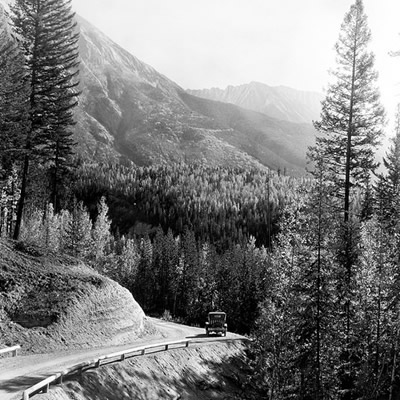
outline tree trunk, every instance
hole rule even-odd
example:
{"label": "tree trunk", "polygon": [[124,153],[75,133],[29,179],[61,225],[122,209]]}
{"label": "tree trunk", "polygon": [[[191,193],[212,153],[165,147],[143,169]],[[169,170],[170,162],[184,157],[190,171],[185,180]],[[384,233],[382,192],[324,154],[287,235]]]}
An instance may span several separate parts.
{"label": "tree trunk", "polygon": [[59,163],[59,143],[57,140],[56,144],[55,155],[54,166],[54,170],[52,180],[52,186],[51,201],[53,205],[54,209],[54,212],[57,213],[60,211],[60,207],[58,197],[58,175],[60,166]]}
{"label": "tree trunk", "polygon": [[321,178],[319,184],[319,190],[318,219],[318,242],[317,265],[317,304],[316,327],[316,399],[319,400],[321,397],[321,257],[322,235],[322,170],[321,173]]}
{"label": "tree trunk", "polygon": [[399,339],[400,329],[398,328],[397,328],[395,344],[394,343],[393,360],[391,375],[391,382],[390,386],[389,399],[387,400],[393,400],[394,398],[394,389],[395,385],[396,371],[397,358]]}
{"label": "tree trunk", "polygon": [[[356,55],[358,44],[357,39],[357,35],[355,35],[353,46],[352,70],[350,100],[349,117],[347,132],[346,162],[345,171],[345,185],[344,208],[344,220],[345,224],[349,221],[350,199],[350,180],[351,162],[352,142],[353,126],[354,102],[355,90],[356,70],[357,62]],[[358,19],[357,17],[355,31],[358,32]]]}
{"label": "tree trunk", "polygon": [[20,196],[17,207],[17,211],[16,220],[13,237],[14,240],[18,240],[20,235],[21,226],[23,213],[25,204],[27,189],[28,182],[29,164],[29,156],[27,153],[24,158],[23,170],[22,172],[21,189]]}

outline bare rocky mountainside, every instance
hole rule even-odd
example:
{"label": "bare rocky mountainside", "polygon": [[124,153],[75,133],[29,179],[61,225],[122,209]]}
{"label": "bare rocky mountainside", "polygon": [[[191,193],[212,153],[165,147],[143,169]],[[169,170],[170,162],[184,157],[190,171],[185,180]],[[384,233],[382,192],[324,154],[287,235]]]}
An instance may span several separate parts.
{"label": "bare rocky mountainside", "polygon": [[322,94],[315,92],[297,90],[284,86],[272,87],[262,83],[256,82],[237,86],[229,86],[225,89],[216,88],[196,90],[187,90],[190,94],[207,99],[229,103],[248,109],[266,114],[268,116],[278,119],[298,123],[306,123],[310,124],[319,118],[321,109]]}
{"label": "bare rocky mountainside", "polygon": [[288,172],[299,173],[304,172],[306,148],[314,141],[314,130],[310,124],[284,121],[230,104],[203,99],[189,94],[176,84],[123,49],[84,19],[77,17],[80,29],[81,72],[80,77],[82,94],[77,112],[76,139],[79,144],[78,150],[85,158],[97,160],[129,160],[138,165],[186,161],[203,161],[211,165],[264,165],[274,169],[285,168]]}

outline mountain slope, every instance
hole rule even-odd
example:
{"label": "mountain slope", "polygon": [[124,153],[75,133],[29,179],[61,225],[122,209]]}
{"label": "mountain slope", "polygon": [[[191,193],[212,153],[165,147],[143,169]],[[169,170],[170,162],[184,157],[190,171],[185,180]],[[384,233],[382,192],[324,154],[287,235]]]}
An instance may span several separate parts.
{"label": "mountain slope", "polygon": [[122,157],[130,160],[139,165],[182,161],[188,158],[192,160],[204,160],[211,163],[224,162],[257,163],[250,156],[224,143],[205,127],[204,118],[191,110],[182,100],[178,94],[184,91],[177,85],[118,46],[82,18],[78,18],[81,32],[80,46],[81,58],[81,86],[82,94],[77,115],[78,123],[76,129],[76,134],[81,150],[86,156],[98,159],[113,159]]}
{"label": "mountain slope", "polygon": [[76,137],[80,144],[80,150],[86,157],[94,159],[128,159],[138,165],[187,161],[202,161],[212,165],[264,165],[276,169],[280,168],[295,173],[304,171],[306,147],[315,140],[313,127],[302,124],[292,124],[230,105],[197,98],[188,94],[176,84],[114,43],[97,29],[83,19],[78,17],[81,34],[80,44],[81,58],[81,82],[82,94],[77,115]]}
{"label": "mountain slope", "polygon": [[297,123],[310,123],[319,118],[320,108],[320,103],[323,97],[321,93],[300,91],[283,86],[273,87],[257,82],[251,82],[251,83],[238,86],[229,86],[225,89],[216,88],[199,90],[187,90],[190,94],[207,99],[219,101],[234,104],[244,108],[263,113],[271,117]]}
{"label": "mountain slope", "polygon": [[262,163],[276,170],[283,169],[290,173],[304,170],[306,163],[306,154],[308,146],[314,141],[315,132],[310,124],[299,124],[278,120],[256,112],[225,103],[207,100],[185,93],[180,93],[186,104],[219,125],[225,126],[229,129],[219,131],[218,136],[227,143],[250,154]]}
{"label": "mountain slope", "polygon": [[139,165],[164,164],[178,162],[202,162],[212,165],[235,166],[239,165],[266,166],[276,169],[280,168],[295,174],[304,173],[306,148],[314,139],[313,127],[302,124],[291,124],[234,106],[194,97],[150,66],[142,62],[119,46],[84,19],[76,16],[80,33],[80,85],[81,95],[75,113],[77,123],[73,129],[79,155],[84,159],[97,162],[113,161]]}

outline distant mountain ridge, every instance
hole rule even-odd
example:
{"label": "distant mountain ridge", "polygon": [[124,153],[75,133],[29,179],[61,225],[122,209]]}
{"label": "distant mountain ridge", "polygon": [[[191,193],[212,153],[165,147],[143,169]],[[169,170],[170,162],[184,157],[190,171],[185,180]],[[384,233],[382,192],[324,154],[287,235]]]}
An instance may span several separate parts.
{"label": "distant mountain ridge", "polygon": [[133,163],[140,166],[181,162],[201,162],[210,165],[268,167],[276,170],[281,169],[293,174],[304,174],[306,162],[305,156],[308,145],[314,142],[315,132],[311,125],[286,122],[233,105],[204,99],[191,95],[178,85],[122,48],[83,18],[76,16],[80,33],[80,87],[81,93],[78,106],[75,110],[76,124],[73,128],[78,154],[84,159],[95,162],[114,162]]}
{"label": "distant mountain ridge", "polygon": [[323,95],[317,92],[305,91],[301,91],[283,86],[272,87],[262,83],[255,82],[250,83],[237,86],[229,86],[225,89],[216,88],[197,90],[187,90],[187,92],[193,95],[204,98],[234,104],[244,108],[263,113],[271,117],[297,123],[307,123],[311,124],[313,120],[317,120],[319,117]]}

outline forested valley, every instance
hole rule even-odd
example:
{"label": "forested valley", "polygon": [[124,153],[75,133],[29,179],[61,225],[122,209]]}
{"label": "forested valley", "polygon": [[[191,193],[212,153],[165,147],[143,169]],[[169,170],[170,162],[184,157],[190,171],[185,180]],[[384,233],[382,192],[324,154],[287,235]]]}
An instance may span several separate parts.
{"label": "forested valley", "polygon": [[78,100],[78,41],[69,0],[16,0],[10,11],[10,23],[19,40],[6,29],[0,32],[0,232],[2,240],[15,240],[19,248],[29,253],[63,252],[81,259],[98,271],[128,288],[147,314],[202,326],[209,311],[220,310],[227,312],[229,329],[253,337],[248,359],[253,372],[248,383],[265,394],[265,399],[395,399],[400,397],[399,347],[400,332],[400,113],[396,118],[392,142],[384,160],[384,172],[378,173],[375,151],[384,131],[385,115],[376,86],[373,54],[368,51],[370,33],[361,0],[356,0],[345,17],[336,47],[338,64],[322,105],[321,119],[314,124],[318,133],[315,146],[309,149],[309,174],[301,179],[285,176],[269,168],[208,166],[203,163],[141,166],[100,163],[79,159],[75,154],[72,134],[73,110]]}

